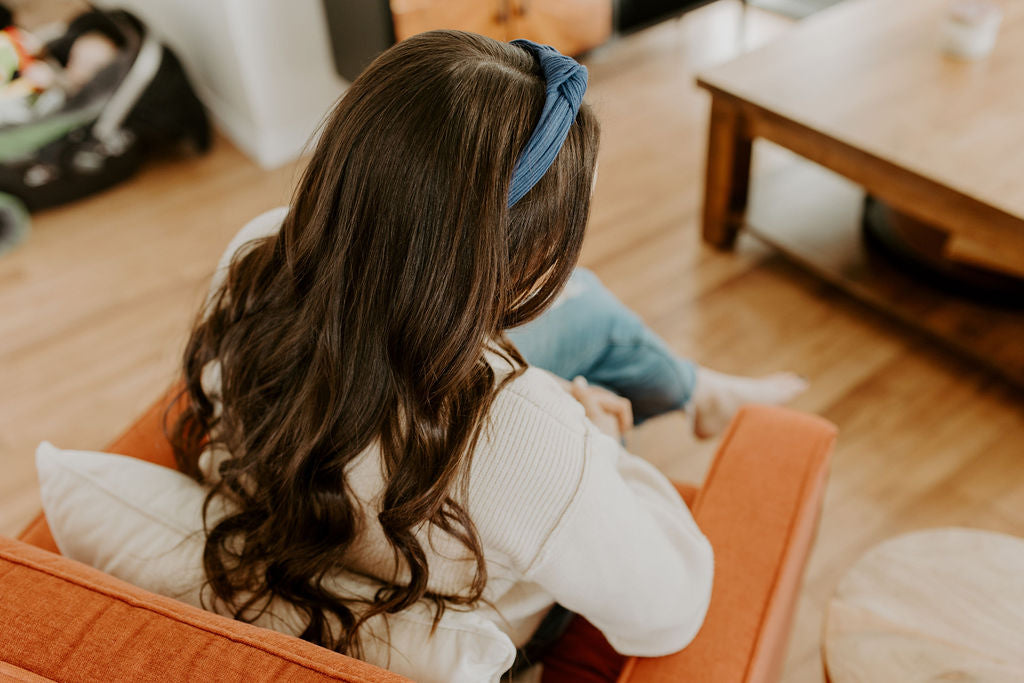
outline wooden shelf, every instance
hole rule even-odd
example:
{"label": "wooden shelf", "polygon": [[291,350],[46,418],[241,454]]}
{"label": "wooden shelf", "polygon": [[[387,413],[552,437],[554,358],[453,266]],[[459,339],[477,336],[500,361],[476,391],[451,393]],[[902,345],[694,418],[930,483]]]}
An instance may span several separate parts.
{"label": "wooden shelf", "polygon": [[860,225],[864,192],[859,186],[811,162],[794,159],[786,164],[753,178],[746,222],[747,230],[797,263],[856,298],[939,341],[995,371],[1020,387],[1024,387],[1024,311],[991,306],[944,292],[918,280],[888,259],[867,249],[862,238]]}

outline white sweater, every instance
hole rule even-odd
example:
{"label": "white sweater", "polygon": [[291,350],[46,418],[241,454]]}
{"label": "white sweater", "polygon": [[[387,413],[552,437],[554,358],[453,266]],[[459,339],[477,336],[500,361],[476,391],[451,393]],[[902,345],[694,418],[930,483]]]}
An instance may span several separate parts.
{"label": "white sweater", "polygon": [[[618,652],[629,655],[658,656],[681,650],[693,639],[701,625],[709,603],[713,571],[713,551],[670,482],[649,463],[625,451],[616,440],[599,431],[586,417],[582,406],[544,371],[531,367],[498,393],[471,461],[466,507],[482,542],[489,577],[484,596],[495,608],[479,607],[518,646],[527,642],[546,612],[556,602],[586,618],[600,630]],[[394,555],[377,522],[377,500],[384,487],[377,447],[370,447],[353,461],[347,474],[354,493],[364,508],[365,529],[348,558],[352,570],[388,581],[395,577]],[[463,546],[439,531],[423,529],[418,535],[429,557],[429,589],[438,594],[465,593],[475,569]],[[249,223],[234,238],[222,258],[211,291],[219,286],[234,253],[248,241],[276,233],[288,209],[284,207],[266,212]],[[511,369],[496,359],[493,364],[499,379]]]}

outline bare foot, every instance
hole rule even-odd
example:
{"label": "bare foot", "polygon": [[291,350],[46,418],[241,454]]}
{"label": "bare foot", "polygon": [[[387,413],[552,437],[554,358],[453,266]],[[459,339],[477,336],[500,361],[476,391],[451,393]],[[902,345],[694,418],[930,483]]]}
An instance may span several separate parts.
{"label": "bare foot", "polygon": [[698,367],[695,390],[690,409],[693,415],[694,434],[699,438],[709,438],[722,432],[742,405],[751,403],[770,404],[781,404],[789,401],[806,390],[808,382],[800,376],[789,372],[780,372],[758,378],[751,378],[720,373],[703,367]]}

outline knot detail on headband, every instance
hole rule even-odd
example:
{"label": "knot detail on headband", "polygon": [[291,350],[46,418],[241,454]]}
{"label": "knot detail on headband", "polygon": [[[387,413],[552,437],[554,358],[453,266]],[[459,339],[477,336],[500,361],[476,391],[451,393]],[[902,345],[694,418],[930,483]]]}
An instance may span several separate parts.
{"label": "knot detail on headband", "polygon": [[544,105],[539,119],[528,141],[516,161],[509,190],[508,206],[512,207],[542,178],[554,161],[580,108],[587,85],[588,70],[570,57],[563,55],[551,46],[538,44],[524,39],[517,39],[510,42],[529,51],[537,60],[546,83],[546,93]]}

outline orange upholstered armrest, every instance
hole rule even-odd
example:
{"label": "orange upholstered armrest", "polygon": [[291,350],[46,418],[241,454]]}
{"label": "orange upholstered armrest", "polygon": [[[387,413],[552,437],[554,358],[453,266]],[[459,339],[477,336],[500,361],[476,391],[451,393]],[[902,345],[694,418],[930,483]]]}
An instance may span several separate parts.
{"label": "orange upholstered armrest", "polygon": [[694,517],[715,550],[715,576],[711,602],[705,623],[695,640],[681,652],[661,658],[630,658],[620,677],[620,683],[677,683],[683,681],[738,683],[775,681],[780,673],[798,591],[815,532],[827,476],[827,470],[836,432],[835,427],[823,419],[780,408],[758,406],[744,408],[732,423],[693,506]]}
{"label": "orange upholstered armrest", "polygon": [[162,683],[204,680],[231,681],[332,681],[399,683],[409,679],[295,638],[229,619],[147,592],[79,563],[14,540],[0,537],[0,678],[26,671],[38,677],[21,680],[97,681],[102,680],[158,681]]}

